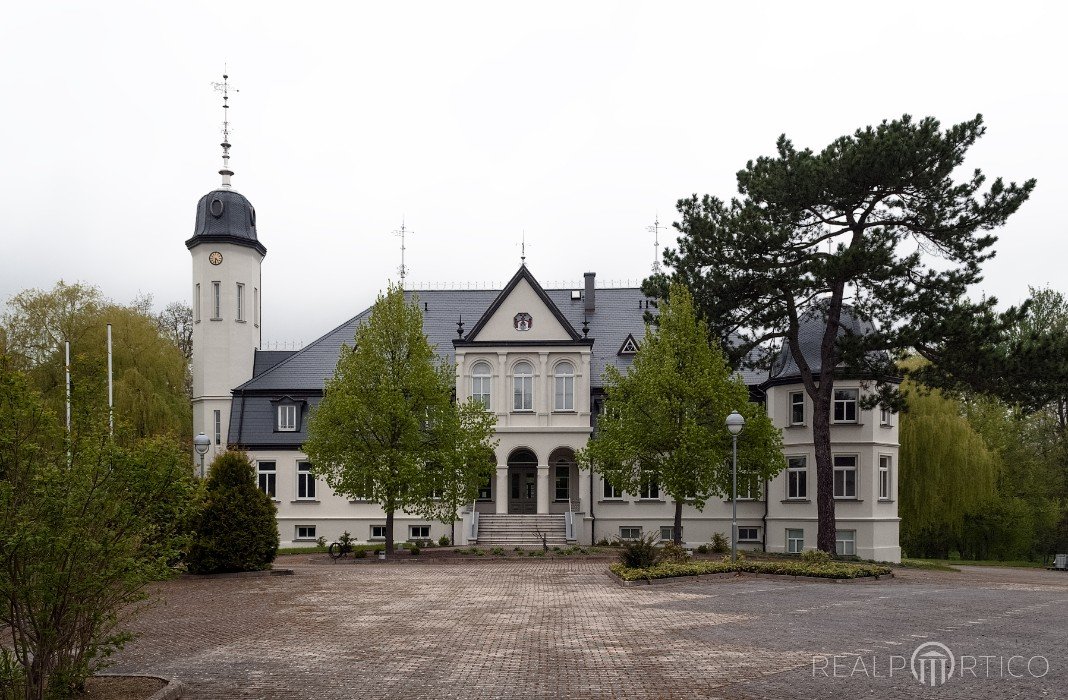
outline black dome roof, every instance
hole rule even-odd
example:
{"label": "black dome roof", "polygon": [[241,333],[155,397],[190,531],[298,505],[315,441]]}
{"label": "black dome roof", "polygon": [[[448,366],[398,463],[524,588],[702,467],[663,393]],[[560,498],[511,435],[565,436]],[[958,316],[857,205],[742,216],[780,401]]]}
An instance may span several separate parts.
{"label": "black dome roof", "polygon": [[[826,310],[824,302],[817,302],[802,314],[798,331],[798,340],[803,355],[813,373],[821,372],[821,346],[826,324]],[[858,335],[868,335],[875,330],[873,324],[868,320],[859,316],[851,305],[843,304],[840,318],[839,337],[847,333]],[[800,377],[800,369],[789,347],[784,343],[771,368],[770,379],[774,380],[778,379]]]}
{"label": "black dome roof", "polygon": [[255,209],[244,196],[234,190],[216,189],[203,196],[198,202],[195,227],[193,236],[185,242],[188,249],[201,243],[212,242],[221,242],[247,246],[255,249],[262,255],[266,255],[266,249],[257,239]]}

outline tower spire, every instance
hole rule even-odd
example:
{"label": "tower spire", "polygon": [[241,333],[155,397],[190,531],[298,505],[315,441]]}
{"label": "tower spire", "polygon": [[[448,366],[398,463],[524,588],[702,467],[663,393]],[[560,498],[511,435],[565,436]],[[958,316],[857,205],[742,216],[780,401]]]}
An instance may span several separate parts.
{"label": "tower spire", "polygon": [[[234,174],[229,165],[229,150],[231,146],[229,142],[229,130],[228,111],[229,107],[228,103],[230,87],[228,81],[228,76],[226,67],[224,63],[223,82],[213,82],[213,88],[217,91],[222,93],[223,97],[223,142],[221,142],[223,166],[219,173],[222,179],[221,187],[225,189],[231,189],[230,177]],[[234,88],[234,92],[240,91]]]}
{"label": "tower spire", "polygon": [[525,251],[525,228],[522,233],[521,242],[521,265],[525,268],[525,262],[526,258]]}
{"label": "tower spire", "polygon": [[402,226],[397,230],[393,231],[393,234],[400,237],[401,243],[401,264],[398,270],[401,288],[403,291],[405,282],[408,271],[405,260],[406,244],[406,235],[410,233],[415,233],[406,228],[404,217],[402,215]]}
{"label": "tower spire", "polygon": [[652,270],[653,274],[657,274],[661,272],[661,265],[659,255],[659,240],[658,235],[661,228],[667,229],[668,227],[660,226],[657,213],[653,225],[647,227],[647,231],[654,233],[654,260],[652,266]]}

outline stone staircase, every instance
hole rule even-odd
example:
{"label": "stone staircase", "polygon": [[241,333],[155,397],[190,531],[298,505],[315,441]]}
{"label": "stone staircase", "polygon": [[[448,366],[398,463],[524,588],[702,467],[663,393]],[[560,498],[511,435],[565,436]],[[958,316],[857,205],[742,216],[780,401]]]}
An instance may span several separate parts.
{"label": "stone staircase", "polygon": [[539,531],[546,536],[545,542],[549,546],[567,546],[564,514],[517,515],[519,514],[479,514],[477,544],[481,546],[507,546],[540,547],[543,540],[535,533]]}

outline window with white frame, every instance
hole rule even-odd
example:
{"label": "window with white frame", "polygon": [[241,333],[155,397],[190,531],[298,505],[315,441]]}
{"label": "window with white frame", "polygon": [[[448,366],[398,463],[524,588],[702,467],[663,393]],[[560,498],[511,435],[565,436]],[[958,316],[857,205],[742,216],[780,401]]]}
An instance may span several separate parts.
{"label": "window with white frame", "polygon": [[472,399],[477,402],[481,403],[486,409],[490,409],[491,405],[491,383],[492,381],[490,364],[484,361],[477,361],[472,366]]}
{"label": "window with white frame", "polygon": [[201,322],[201,286],[198,282],[195,286],[194,300],[195,322]]}
{"label": "window with white frame", "polygon": [[738,526],[738,542],[746,542],[759,541],[759,528],[751,526]]}
{"label": "window with white frame", "polygon": [[258,475],[258,488],[272,498],[276,497],[276,463],[272,461],[263,461],[258,463],[257,467]]}
{"label": "window with white frame", "polygon": [[804,392],[790,392],[789,397],[790,425],[803,425],[805,422],[805,413]]}
{"label": "window with white frame", "polygon": [[888,407],[884,407],[880,406],[880,424],[883,426],[888,427],[892,426],[893,417],[893,413]]}
{"label": "window with white frame", "polygon": [[804,456],[794,456],[787,459],[787,499],[807,499],[807,458]]}
{"label": "window with white frame", "polygon": [[565,361],[557,364],[554,369],[555,381],[555,402],[554,407],[556,411],[574,411],[574,388],[575,374],[574,365],[570,362]]}
{"label": "window with white frame", "polygon": [[316,526],[312,525],[296,525],[296,540],[316,540]]}
{"label": "window with white frame", "polygon": [[386,537],[386,525],[370,525],[370,540],[384,540]]}
{"label": "window with white frame", "polygon": [[242,283],[236,283],[236,317],[238,321],[245,321],[245,298],[244,291],[246,286]]}
{"label": "window with white frame", "polygon": [[220,446],[221,442],[221,410],[214,410],[213,413],[214,434],[215,444]]}
{"label": "window with white frame", "polygon": [[786,536],[787,552],[793,554],[800,554],[804,548],[804,529],[786,529]]}
{"label": "window with white frame", "polygon": [[570,497],[570,465],[558,465],[555,467],[554,496],[554,500],[559,501],[567,501]]}
{"label": "window with white frame", "polygon": [[603,479],[603,498],[608,499],[618,499],[622,498],[622,491],[611,483],[608,479]]}
{"label": "window with white frame", "polygon": [[212,320],[221,320],[221,283],[218,281],[212,281]]}
{"label": "window with white frame", "polygon": [[296,405],[290,404],[286,404],[277,406],[278,420],[278,431],[297,431],[296,421],[297,409]]}
{"label": "window with white frame", "polygon": [[621,526],[619,529],[619,538],[622,540],[631,540],[640,539],[642,536],[642,528],[639,526]]}
{"label": "window with white frame", "polygon": [[489,477],[479,488],[477,496],[478,500],[492,500],[493,477]]}
{"label": "window with white frame", "polygon": [[856,534],[855,530],[842,530],[840,529],[836,531],[836,554],[840,556],[854,556],[856,552],[855,544]]}
{"label": "window with white frame", "polygon": [[298,480],[297,487],[297,495],[298,499],[307,499],[312,500],[316,498],[316,484],[315,479],[310,462],[298,462],[297,469],[297,476]]}
{"label": "window with white frame", "polygon": [[833,455],[833,461],[834,480],[833,493],[834,498],[847,499],[857,499],[857,455]]}
{"label": "window with white frame", "polygon": [[647,499],[654,500],[660,498],[660,494],[658,476],[652,472],[643,472],[641,479],[641,484],[639,496],[640,499]]}
{"label": "window with white frame", "polygon": [[859,389],[835,389],[833,403],[833,422],[844,423],[857,422],[858,418]]}
{"label": "window with white frame", "polygon": [[521,361],[513,367],[513,411],[533,411],[533,367],[529,362]]}
{"label": "window with white frame", "polygon": [[738,500],[755,500],[760,498],[761,492],[759,475],[755,472],[740,470],[737,473],[737,488]]}
{"label": "window with white frame", "polygon": [[887,455],[881,455],[879,459],[879,499],[888,501],[891,497],[891,457]]}
{"label": "window with white frame", "polygon": [[409,539],[414,540],[426,540],[430,538],[430,525],[413,525],[409,527]]}
{"label": "window with white frame", "polygon": [[260,315],[259,292],[258,288],[254,286],[254,298],[253,321],[255,326],[258,327],[259,325]]}

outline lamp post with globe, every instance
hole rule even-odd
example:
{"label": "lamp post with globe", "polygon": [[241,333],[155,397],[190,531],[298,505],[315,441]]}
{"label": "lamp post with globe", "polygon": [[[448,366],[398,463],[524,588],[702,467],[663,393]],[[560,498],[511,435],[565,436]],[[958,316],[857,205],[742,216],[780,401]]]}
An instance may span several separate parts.
{"label": "lamp post with globe", "polygon": [[193,441],[195,449],[200,459],[200,478],[203,479],[205,475],[204,460],[206,454],[210,446],[211,441],[202,431],[195,436]]}
{"label": "lamp post with globe", "polygon": [[733,451],[732,468],[732,518],[731,560],[734,564],[737,559],[737,537],[738,533],[737,520],[737,437],[744,427],[745,419],[735,410],[726,419],[727,428],[732,436]]}

